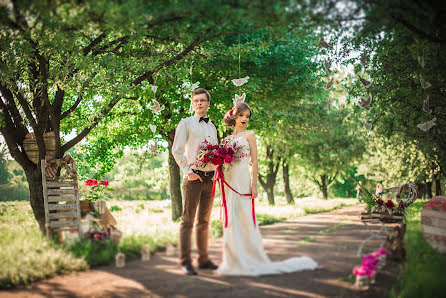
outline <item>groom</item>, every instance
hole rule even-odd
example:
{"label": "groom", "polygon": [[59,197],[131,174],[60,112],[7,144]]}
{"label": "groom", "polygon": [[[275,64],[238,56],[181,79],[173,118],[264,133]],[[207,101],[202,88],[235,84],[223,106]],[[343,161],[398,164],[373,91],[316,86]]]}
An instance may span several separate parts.
{"label": "groom", "polygon": [[198,220],[196,226],[196,245],[198,253],[198,267],[201,269],[217,269],[217,266],[209,259],[208,252],[208,230],[213,201],[211,196],[214,172],[214,165],[208,165],[204,168],[197,169],[193,164],[196,159],[196,155],[199,147],[205,139],[214,144],[218,143],[216,127],[206,117],[207,111],[210,105],[210,94],[206,89],[198,88],[193,92],[191,100],[195,115],[181,120],[177,127],[172,148],[172,153],[184,176],[182,187],[183,207],[180,229],[180,237],[179,241],[180,253],[180,264],[187,275],[196,275],[197,273],[192,265],[191,254],[191,236],[196,212],[198,207]]}

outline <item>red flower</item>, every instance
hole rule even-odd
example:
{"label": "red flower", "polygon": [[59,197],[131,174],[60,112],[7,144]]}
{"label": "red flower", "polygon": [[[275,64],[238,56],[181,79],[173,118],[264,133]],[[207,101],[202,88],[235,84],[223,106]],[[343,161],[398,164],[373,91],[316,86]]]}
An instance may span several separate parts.
{"label": "red flower", "polygon": [[85,185],[90,187],[92,186],[96,186],[98,183],[98,181],[94,179],[88,179],[85,181]]}
{"label": "red flower", "polygon": [[211,162],[210,161],[210,154],[208,153],[204,155],[203,158],[202,162],[205,163]]}
{"label": "red flower", "polygon": [[212,164],[217,165],[221,165],[223,163],[223,159],[221,157],[217,156],[216,156],[211,160]]}
{"label": "red flower", "polygon": [[394,207],[395,207],[395,206],[392,200],[388,200],[385,204],[388,209],[390,209]]}
{"label": "red flower", "polygon": [[227,153],[232,156],[234,155],[234,151],[231,147],[227,149]]}
{"label": "red flower", "polygon": [[379,199],[375,202],[379,205],[383,205],[384,203],[382,199]]}
{"label": "red flower", "polygon": [[232,163],[233,159],[234,158],[228,155],[227,154],[224,158],[224,162],[227,164],[228,164]]}
{"label": "red flower", "polygon": [[223,147],[222,147],[218,149],[218,151],[220,155],[224,155],[227,154],[227,150]]}
{"label": "red flower", "polygon": [[234,109],[232,109],[229,111],[229,115],[232,116],[233,115]]}
{"label": "red flower", "polygon": [[101,180],[99,184],[104,186],[108,186],[109,184],[109,182],[108,181],[103,179],[104,180]]}

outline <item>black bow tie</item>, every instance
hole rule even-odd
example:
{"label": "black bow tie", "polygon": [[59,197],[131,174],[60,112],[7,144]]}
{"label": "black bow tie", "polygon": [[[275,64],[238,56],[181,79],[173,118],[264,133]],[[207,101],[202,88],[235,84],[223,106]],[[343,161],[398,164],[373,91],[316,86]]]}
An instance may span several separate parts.
{"label": "black bow tie", "polygon": [[203,121],[207,123],[209,122],[209,118],[201,117],[200,116],[199,122]]}

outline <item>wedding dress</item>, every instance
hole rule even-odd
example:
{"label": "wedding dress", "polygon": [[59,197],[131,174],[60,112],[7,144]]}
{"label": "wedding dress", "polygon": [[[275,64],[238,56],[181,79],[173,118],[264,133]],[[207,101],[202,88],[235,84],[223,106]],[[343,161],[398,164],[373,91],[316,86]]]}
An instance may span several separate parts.
{"label": "wedding dress", "polygon": [[[318,265],[314,260],[309,257],[304,256],[300,257],[295,257],[279,262],[271,262],[264,250],[260,231],[257,223],[254,225],[252,209],[252,199],[247,196],[240,196],[225,185],[228,217],[228,224],[223,233],[223,259],[216,272],[223,275],[253,276],[286,273],[304,270],[312,270],[316,269]],[[249,166],[249,144],[246,138],[241,135],[231,140],[240,146],[244,146],[242,152],[235,162],[224,170],[224,178],[232,188],[242,194],[249,194],[251,191],[251,180]]]}

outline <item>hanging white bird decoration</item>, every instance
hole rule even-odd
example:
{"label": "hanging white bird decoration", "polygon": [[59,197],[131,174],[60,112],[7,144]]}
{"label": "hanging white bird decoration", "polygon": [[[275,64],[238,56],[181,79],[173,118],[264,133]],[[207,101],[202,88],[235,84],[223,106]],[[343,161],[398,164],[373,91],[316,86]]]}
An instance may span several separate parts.
{"label": "hanging white bird decoration", "polygon": [[154,85],[150,85],[152,92],[155,94],[157,90],[158,86]]}
{"label": "hanging white bird decoration", "polygon": [[150,124],[149,126],[153,134],[154,132],[155,134],[157,126],[155,125]]}
{"label": "hanging white bird decoration", "polygon": [[363,86],[367,88],[371,86],[371,82],[363,78],[359,75],[358,74],[359,79]]}
{"label": "hanging white bird decoration", "polygon": [[431,129],[435,123],[437,119],[435,116],[433,119],[424,123],[420,124],[417,125],[417,127],[421,129],[424,133],[425,132]]}
{"label": "hanging white bird decoration", "polygon": [[191,85],[191,90],[193,91],[199,87],[200,82],[198,80],[197,82]]}
{"label": "hanging white bird decoration", "polygon": [[430,98],[429,94],[425,100],[424,99],[423,106],[423,111],[430,114],[432,113],[432,109],[429,109],[429,96]]}
{"label": "hanging white bird decoration", "polygon": [[329,44],[321,37],[319,41],[319,45],[327,49],[331,49],[330,50],[334,48]]}
{"label": "hanging white bird decoration", "polygon": [[361,121],[364,127],[367,131],[370,131],[372,127],[372,124],[370,123],[366,123],[368,122]]}
{"label": "hanging white bird decoration", "polygon": [[365,67],[366,66],[368,61],[367,56],[364,51],[361,55],[360,62],[361,60],[361,64]]}
{"label": "hanging white bird decoration", "polygon": [[328,90],[332,88],[330,87],[332,87],[334,78],[333,77],[330,81],[323,85],[324,89]]}
{"label": "hanging white bird decoration", "polygon": [[155,153],[154,154],[158,153],[157,150],[158,146],[158,142],[156,140],[155,143],[150,145],[150,149],[151,153]]}
{"label": "hanging white bird decoration", "polygon": [[332,63],[332,61],[328,59],[329,60],[325,60],[324,63],[323,62],[325,68],[327,72],[328,72],[332,71],[330,70]]}
{"label": "hanging white bird decoration", "polygon": [[235,86],[239,87],[248,82],[248,81],[250,77],[248,76],[247,76],[243,78],[233,79],[232,81]]}
{"label": "hanging white bird decoration", "polygon": [[360,100],[358,104],[359,106],[367,110],[370,110],[370,107],[369,106],[372,100],[372,96],[370,94],[367,99],[366,99],[362,97],[360,97]]}
{"label": "hanging white bird decoration", "polygon": [[421,74],[420,75],[420,82],[423,89],[426,89],[430,87],[432,85],[429,82],[424,80]]}
{"label": "hanging white bird decoration", "polygon": [[236,94],[235,95],[234,100],[233,98],[233,102],[234,106],[241,102],[244,102],[246,97],[246,93],[244,93],[240,96]]}
{"label": "hanging white bird decoration", "polygon": [[160,104],[157,100],[153,99],[152,98],[153,105],[149,107],[151,108],[149,109],[151,109],[153,113],[158,114],[165,109],[165,106],[164,105],[160,106]]}

